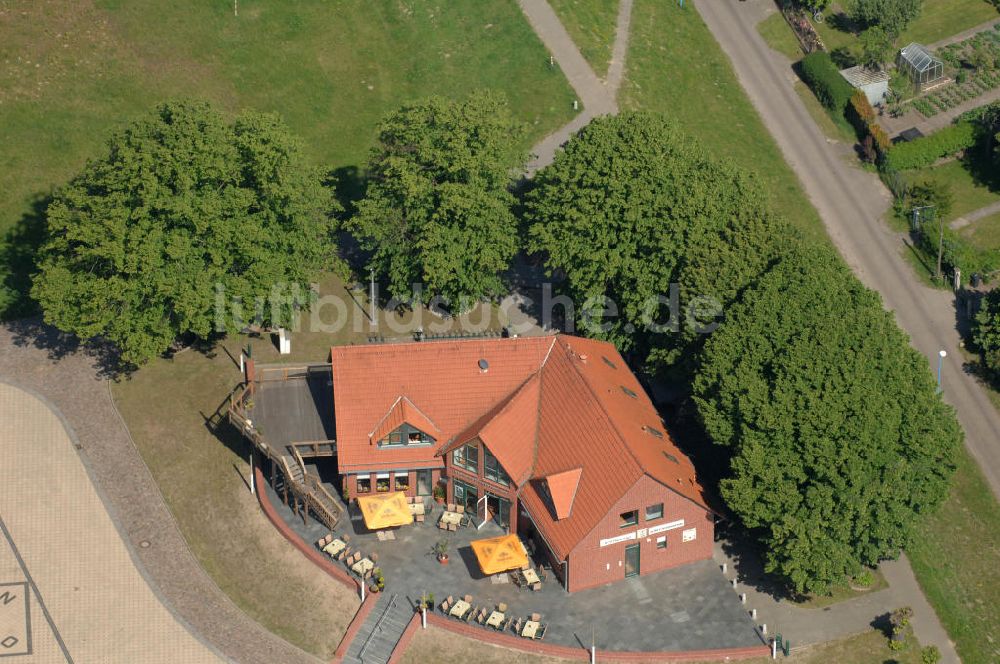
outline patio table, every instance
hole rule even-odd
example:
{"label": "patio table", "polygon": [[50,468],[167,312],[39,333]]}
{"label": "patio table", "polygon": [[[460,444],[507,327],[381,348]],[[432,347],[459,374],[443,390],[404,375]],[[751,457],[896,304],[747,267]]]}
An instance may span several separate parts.
{"label": "patio table", "polygon": [[540,626],[540,623],[536,621],[532,621],[528,620],[525,624],[522,630],[521,635],[522,637],[534,639],[535,635],[537,631]]}
{"label": "patio table", "polygon": [[346,548],[346,543],[339,539],[335,539],[324,547],[323,551],[332,557],[334,557]]}
{"label": "patio table", "polygon": [[422,502],[415,503],[409,504],[410,512],[414,515],[425,515],[425,508]]}
{"label": "patio table", "polygon": [[499,629],[505,617],[505,614],[499,611],[492,611],[485,624],[495,629]]}
{"label": "patio table", "polygon": [[374,568],[374,563],[370,559],[366,557],[355,563],[351,568],[359,577],[363,577],[366,573]]}
{"label": "patio table", "polygon": [[523,575],[526,582],[529,586],[530,585],[541,582],[536,572],[532,567],[528,569],[523,571]]}
{"label": "patio table", "polygon": [[462,516],[456,512],[451,512],[445,511],[442,515],[440,519],[441,522],[447,525],[452,524],[457,526],[461,523],[463,514]]}
{"label": "patio table", "polygon": [[459,618],[463,617],[471,608],[471,605],[463,600],[458,600],[449,612],[449,615]]}

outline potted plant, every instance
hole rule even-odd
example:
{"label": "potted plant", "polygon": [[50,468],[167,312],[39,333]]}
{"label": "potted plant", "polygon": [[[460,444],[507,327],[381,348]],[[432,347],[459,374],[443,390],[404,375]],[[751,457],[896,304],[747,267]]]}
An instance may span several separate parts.
{"label": "potted plant", "polygon": [[442,485],[438,484],[433,489],[432,494],[434,499],[436,503],[441,504],[445,503],[445,491]]}
{"label": "potted plant", "polygon": [[447,566],[449,558],[448,554],[449,542],[447,539],[441,539],[434,546],[434,550],[437,556],[439,563]]}
{"label": "potted plant", "polygon": [[433,593],[429,593],[426,598],[426,606],[428,610],[433,610],[435,605],[435,599]]}
{"label": "potted plant", "polygon": [[380,571],[376,579],[376,583],[379,590],[383,590],[385,586],[385,582],[384,577]]}
{"label": "potted plant", "polygon": [[343,489],[343,497],[345,504],[349,504],[350,502],[350,492],[349,487],[345,484],[345,485]]}

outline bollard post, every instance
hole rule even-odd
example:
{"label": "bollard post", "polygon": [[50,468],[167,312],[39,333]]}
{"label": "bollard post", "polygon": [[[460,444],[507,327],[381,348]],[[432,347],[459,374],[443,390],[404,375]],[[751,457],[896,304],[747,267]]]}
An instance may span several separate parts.
{"label": "bollard post", "polygon": [[721,566],[722,572],[725,575],[727,572],[727,563],[723,562]]}
{"label": "bollard post", "polygon": [[740,596],[740,600],[742,604],[746,604],[746,602],[747,598],[746,593],[741,593]]}
{"label": "bollard post", "polygon": [[777,641],[773,639],[771,641],[771,658],[776,660],[777,656]]}
{"label": "bollard post", "polygon": [[767,634],[767,628],[766,623],[762,623],[761,628],[761,633],[763,634]]}
{"label": "bollard post", "polygon": [[758,609],[754,608],[750,611],[751,618],[756,621],[757,615],[757,610]]}
{"label": "bollard post", "polygon": [[425,629],[427,628],[426,615],[426,604],[421,608],[422,620],[422,628]]}
{"label": "bollard post", "polygon": [[737,588],[737,579],[735,578],[734,577],[731,581],[732,586],[734,589]]}

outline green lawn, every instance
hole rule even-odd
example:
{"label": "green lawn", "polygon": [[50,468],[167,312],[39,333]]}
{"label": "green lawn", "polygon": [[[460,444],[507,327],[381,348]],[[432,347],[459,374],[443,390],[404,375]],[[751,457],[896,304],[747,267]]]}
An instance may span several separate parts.
{"label": "green lawn", "polygon": [[[558,68],[549,68],[547,51],[534,34],[514,0],[444,0],[359,3],[346,0],[303,0],[293,3],[241,0],[235,17],[231,0],[178,4],[144,0],[51,0],[43,3],[20,3],[0,21],[0,125],[0,259],[5,236],[23,217],[30,224],[31,202],[66,180],[102,147],[110,133],[163,99],[181,96],[206,98],[232,112],[246,107],[280,112],[303,141],[314,163],[354,178],[374,138],[374,126],[381,115],[407,101],[430,94],[457,96],[487,86],[506,92],[516,115],[531,126],[525,147],[571,118],[573,93]],[[6,309],[0,292],[0,314]]]}
{"label": "green lawn", "polygon": [[961,234],[976,246],[984,249],[993,250],[1000,249],[1000,212],[977,220],[971,225],[961,230]]}
{"label": "green lawn", "polygon": [[[1000,13],[986,0],[925,0],[920,14],[896,42],[901,47],[913,41],[925,44],[933,43],[988,21],[1000,18]],[[830,11],[823,23],[813,23],[829,51],[844,47],[850,48],[857,43],[856,35],[844,30],[843,20],[837,16],[840,11]]]}
{"label": "green lawn", "polygon": [[954,207],[951,214],[947,217],[949,221],[972,211],[1000,201],[1000,192],[976,180],[963,161],[955,160],[942,165],[903,172],[908,182],[915,182],[920,180],[927,179],[947,184],[955,196]]}
{"label": "green lawn", "polygon": [[809,236],[826,238],[825,231],[818,216],[761,120],[740,86],[726,57],[689,1],[682,10],[677,3],[655,0],[635,0],[632,19],[632,32],[626,77],[620,96],[623,107],[659,111],[673,118],[721,157],[729,157],[758,174],[765,183],[778,209]]}
{"label": "green lawn", "polygon": [[957,646],[958,652],[965,664],[993,664],[1000,660],[1000,570],[996,562],[1000,559],[1000,508],[974,461],[963,449],[950,498],[938,513],[928,518],[920,528],[908,553],[920,585]]}
{"label": "green lawn", "polygon": [[849,144],[857,143],[856,131],[842,114],[833,112],[823,106],[805,83],[797,80],[794,85],[795,90],[809,113],[818,126],[828,138]]}
{"label": "green lawn", "polygon": [[775,12],[757,25],[757,30],[772,49],[784,55],[794,62],[803,57],[803,52],[797,39],[781,12]]}
{"label": "green lawn", "polygon": [[611,59],[616,27],[619,1],[615,0],[550,0],[549,3],[583,55],[598,76],[602,77],[606,74]]}

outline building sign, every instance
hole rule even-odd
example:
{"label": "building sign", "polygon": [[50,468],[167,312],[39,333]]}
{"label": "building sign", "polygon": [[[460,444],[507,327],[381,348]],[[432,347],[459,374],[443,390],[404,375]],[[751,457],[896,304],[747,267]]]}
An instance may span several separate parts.
{"label": "building sign", "polygon": [[687,542],[692,541],[696,539],[696,528],[692,528],[683,531],[682,536],[682,542]]}
{"label": "building sign", "polygon": [[[658,533],[674,529],[680,528],[684,526],[684,519],[679,520],[635,531],[622,535],[611,538],[600,540],[600,547],[604,547],[622,542],[634,540]],[[690,532],[694,532],[694,528],[685,532],[685,536]],[[691,539],[695,539],[692,535]]]}
{"label": "building sign", "polygon": [[685,523],[683,519],[682,519],[671,522],[662,524],[648,528],[648,532],[650,535],[666,531],[683,527]]}
{"label": "building sign", "polygon": [[633,532],[622,535],[616,537],[605,539],[600,540],[600,546],[603,547],[619,543],[636,539],[636,532]]}

